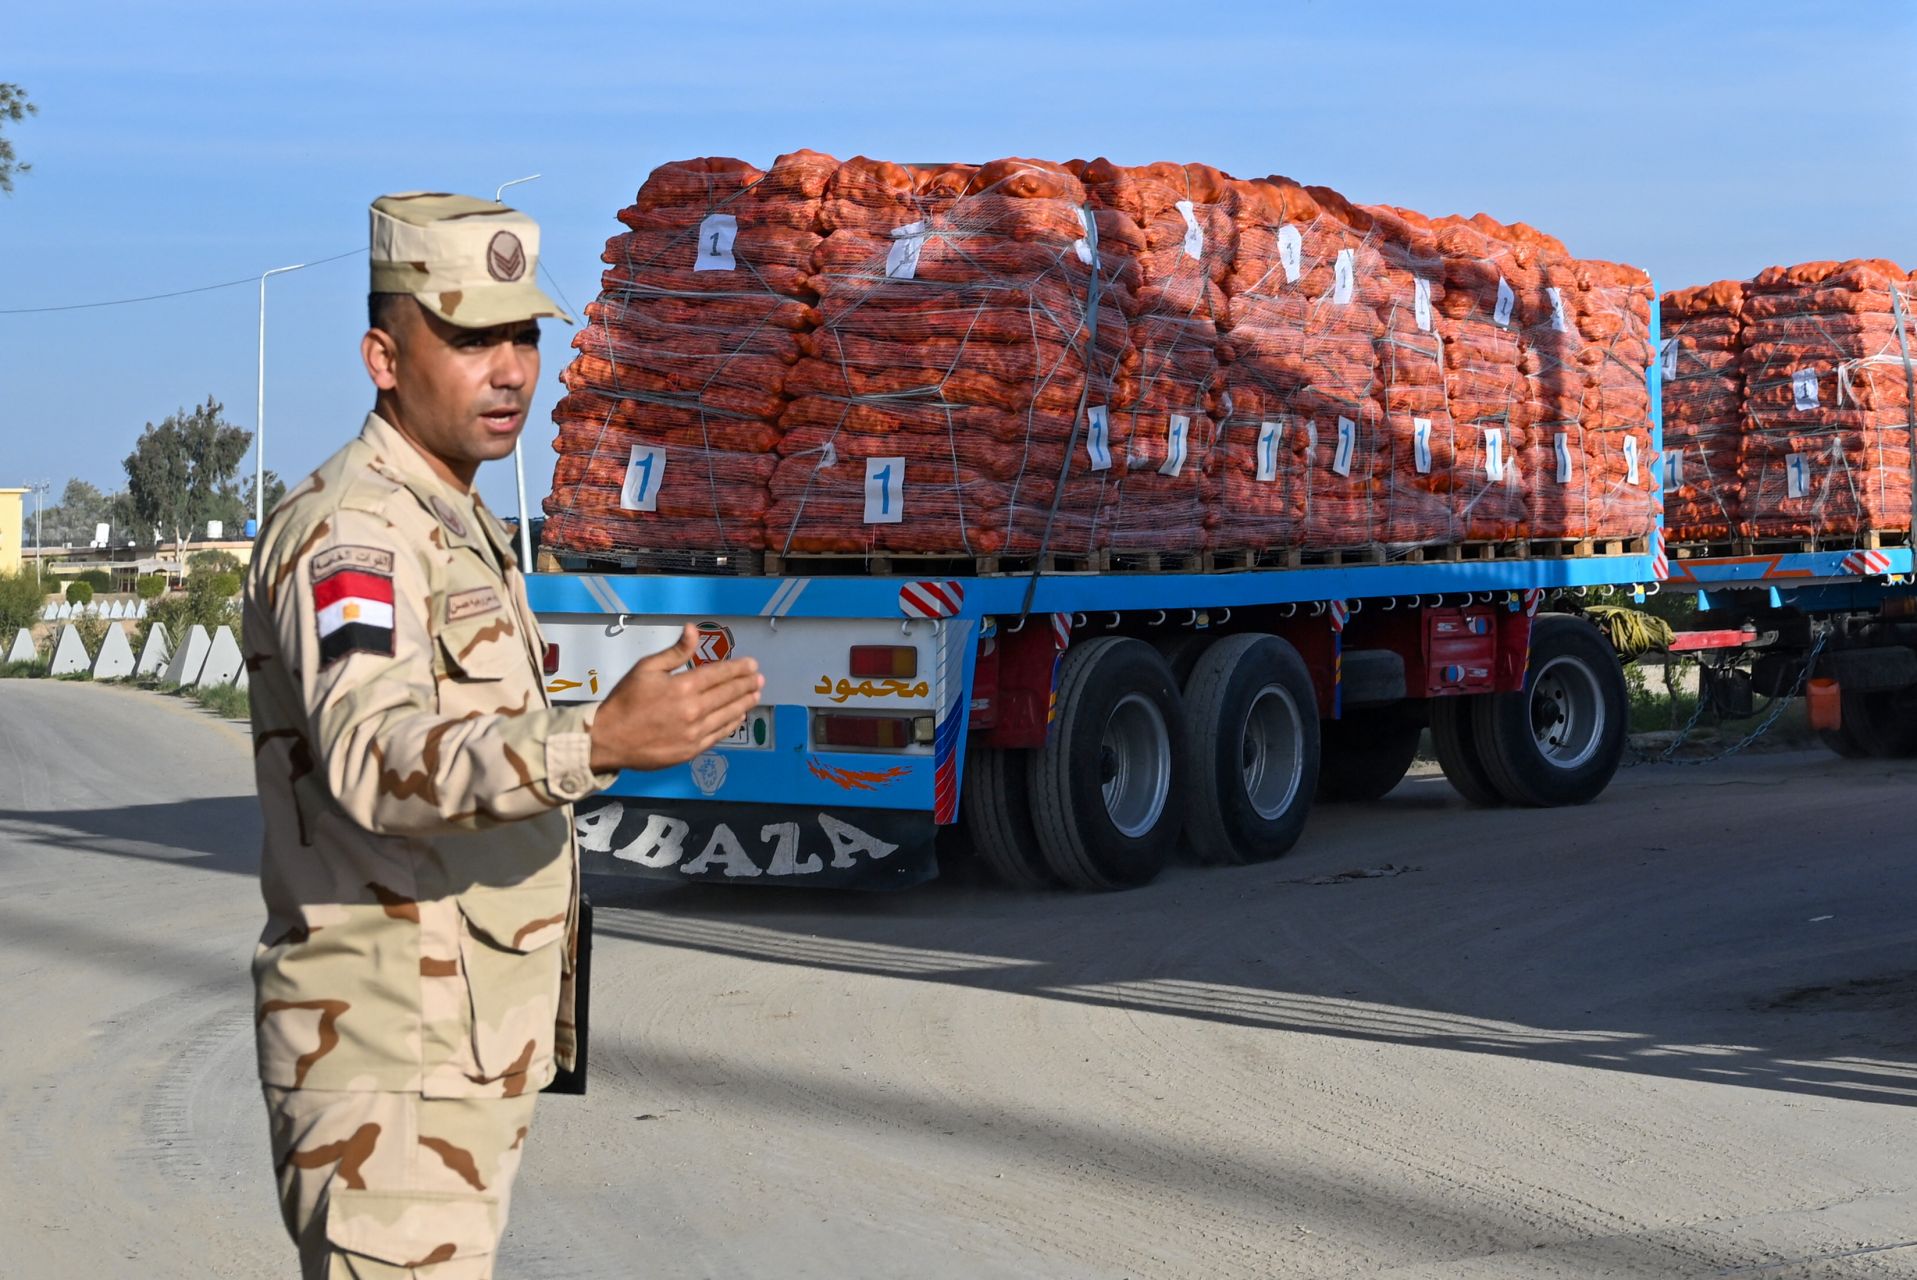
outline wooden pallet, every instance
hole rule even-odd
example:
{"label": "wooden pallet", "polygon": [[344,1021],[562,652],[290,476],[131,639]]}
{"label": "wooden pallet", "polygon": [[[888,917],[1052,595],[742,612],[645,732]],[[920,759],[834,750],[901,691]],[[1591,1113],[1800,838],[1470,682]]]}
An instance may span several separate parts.
{"label": "wooden pallet", "polygon": [[1206,571],[1207,563],[1206,553],[1199,551],[1111,551],[1109,555],[1109,571],[1116,573],[1185,573]]}
{"label": "wooden pallet", "polygon": [[924,579],[987,576],[1020,576],[1036,572],[1051,575],[1089,574],[1109,570],[1106,553],[1076,554],[1049,553],[1043,556],[951,555],[882,552],[862,553],[765,553],[764,557],[764,572],[772,576],[795,577],[911,577]]}
{"label": "wooden pallet", "polygon": [[1292,547],[1261,548],[1215,549],[1206,554],[1205,567],[1208,572],[1235,572],[1297,568],[1303,563],[1300,548]]}
{"label": "wooden pallet", "polygon": [[760,552],[721,552],[674,550],[640,550],[584,554],[541,552],[538,561],[542,572],[556,570],[546,568],[550,563],[559,571],[571,573],[658,574],[693,574],[705,576],[759,576],[765,572],[766,555]]}

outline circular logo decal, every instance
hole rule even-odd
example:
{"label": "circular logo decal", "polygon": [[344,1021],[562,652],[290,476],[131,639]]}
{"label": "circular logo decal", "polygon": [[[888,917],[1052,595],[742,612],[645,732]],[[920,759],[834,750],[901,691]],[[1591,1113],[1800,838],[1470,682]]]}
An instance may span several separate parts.
{"label": "circular logo decal", "polygon": [[490,274],[497,280],[504,282],[518,281],[526,271],[526,255],[519,238],[512,232],[503,230],[496,233],[489,245],[487,253],[487,264]]}

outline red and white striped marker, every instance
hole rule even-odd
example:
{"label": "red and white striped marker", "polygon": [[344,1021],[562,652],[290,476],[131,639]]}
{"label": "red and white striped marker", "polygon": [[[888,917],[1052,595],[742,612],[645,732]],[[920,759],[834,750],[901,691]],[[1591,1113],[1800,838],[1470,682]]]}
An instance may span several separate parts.
{"label": "red and white striped marker", "polygon": [[1863,550],[1847,554],[1840,563],[1841,572],[1862,576],[1872,576],[1888,572],[1890,565],[1890,557],[1881,551]]}
{"label": "red and white striped marker", "polygon": [[1328,603],[1328,611],[1334,633],[1341,633],[1344,629],[1349,617],[1349,608],[1347,602],[1343,600],[1335,600]]}
{"label": "red and white striped marker", "polygon": [[1068,649],[1072,627],[1071,615],[1067,613],[1052,613],[1051,618],[1056,650],[1062,652]]}
{"label": "red and white striped marker", "polygon": [[1545,594],[1543,590],[1534,588],[1525,590],[1523,594],[1523,608],[1527,617],[1535,617],[1540,609]]}
{"label": "red and white striped marker", "polygon": [[901,587],[899,593],[899,605],[904,616],[918,618],[943,618],[955,616],[963,605],[964,591],[961,582],[948,580],[911,582]]}
{"label": "red and white striped marker", "polygon": [[1664,531],[1660,528],[1654,534],[1652,564],[1652,578],[1660,583],[1669,576],[1669,563],[1665,545]]}

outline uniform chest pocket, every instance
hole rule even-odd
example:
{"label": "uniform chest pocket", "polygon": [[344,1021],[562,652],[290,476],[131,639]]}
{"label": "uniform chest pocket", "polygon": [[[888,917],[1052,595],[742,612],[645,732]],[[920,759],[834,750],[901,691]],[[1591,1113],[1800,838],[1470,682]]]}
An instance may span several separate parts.
{"label": "uniform chest pocket", "polygon": [[447,674],[453,679],[463,681],[500,681],[526,669],[528,662],[522,636],[511,612],[501,606],[446,623],[438,632],[437,641]]}

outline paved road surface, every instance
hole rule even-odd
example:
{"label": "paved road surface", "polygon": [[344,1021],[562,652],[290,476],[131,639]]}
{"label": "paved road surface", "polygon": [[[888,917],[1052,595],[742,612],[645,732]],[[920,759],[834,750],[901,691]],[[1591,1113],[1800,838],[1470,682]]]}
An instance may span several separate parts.
{"label": "paved road surface", "polygon": [[[1917,853],[1910,815],[1917,769],[1789,753],[1694,769],[1632,770],[1592,808],[1558,814],[1466,811],[1438,779],[1412,778],[1379,807],[1317,815],[1298,853],[1270,867],[1182,872],[1130,895],[1024,897],[948,884],[896,898],[602,884],[592,1096],[543,1102],[504,1252],[508,1277],[1419,1277],[1917,1277]],[[7,680],[0,698],[0,1273],[31,1278],[290,1275],[270,1190],[262,1112],[252,1080],[245,962],[261,918],[245,733],[172,699],[103,687]],[[1416,868],[1396,877],[1310,882],[1388,863]]]}

